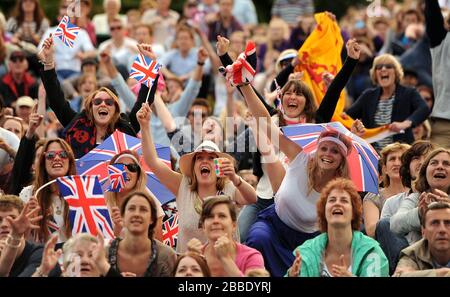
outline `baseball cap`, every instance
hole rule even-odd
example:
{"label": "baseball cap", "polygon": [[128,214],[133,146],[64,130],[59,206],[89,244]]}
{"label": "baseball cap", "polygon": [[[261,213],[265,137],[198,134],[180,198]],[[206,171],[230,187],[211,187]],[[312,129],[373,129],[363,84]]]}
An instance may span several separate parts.
{"label": "baseball cap", "polygon": [[31,97],[27,96],[22,96],[17,99],[16,104],[17,107],[26,106],[31,108],[34,107],[35,103],[35,102]]}
{"label": "baseball cap", "polygon": [[97,66],[98,64],[98,62],[96,58],[89,57],[84,59],[83,59],[81,63],[81,67],[82,67],[89,64]]}

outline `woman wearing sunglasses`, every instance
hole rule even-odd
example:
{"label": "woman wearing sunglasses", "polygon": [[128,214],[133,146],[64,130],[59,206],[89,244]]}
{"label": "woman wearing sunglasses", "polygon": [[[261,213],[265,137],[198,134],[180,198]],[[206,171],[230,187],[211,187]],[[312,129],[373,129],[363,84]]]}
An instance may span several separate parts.
{"label": "woman wearing sunglasses", "polygon": [[[384,54],[375,58],[370,73],[371,78],[376,87],[365,90],[350,108],[345,113],[355,119],[360,119],[366,128],[373,128],[385,125],[389,125],[390,131],[400,133],[385,138],[373,144],[375,148],[378,152],[388,144],[395,142],[405,142],[410,144],[414,142],[414,137],[412,132],[412,128],[423,122],[427,118],[430,111],[426,103],[415,89],[401,85],[400,82],[403,76],[403,70],[401,64],[397,61],[395,57],[389,54]],[[359,132],[363,133],[364,128]]]}
{"label": "woman wearing sunglasses", "polygon": [[137,191],[148,193],[155,203],[157,210],[157,222],[154,229],[154,235],[155,239],[162,240],[162,221],[164,216],[164,212],[160,202],[150,190],[146,187],[147,179],[147,175],[139,164],[139,157],[136,152],[130,150],[126,150],[116,155],[111,159],[110,164],[123,164],[126,172],[125,183],[123,189],[119,192],[105,192],[105,196],[114,226],[114,231],[116,236],[120,236],[122,232],[123,222],[122,218],[120,214],[120,209],[125,197]]}
{"label": "woman wearing sunglasses", "polygon": [[[68,101],[63,99],[64,95],[56,75],[54,57],[54,47],[53,38],[49,37],[44,42],[41,56],[44,66],[42,77],[43,82],[51,108],[55,111],[58,119],[65,128],[65,136],[66,140],[71,146],[77,159],[83,156],[99,144],[117,129],[120,131],[132,136],[136,136],[136,131],[139,131],[139,124],[136,119],[136,113],[142,103],[146,101],[147,96],[149,89],[144,85],[142,85],[138,98],[129,115],[120,112],[119,99],[110,89],[103,87],[95,91],[86,98],[84,104],[84,110],[78,113],[71,109]],[[156,90],[158,75],[149,94],[149,101],[153,101],[154,95]],[[151,51],[142,52],[142,47],[138,45],[140,52],[154,60],[156,58]]]}
{"label": "woman wearing sunglasses", "polygon": [[40,213],[43,217],[39,224],[40,228],[32,234],[33,240],[44,243],[50,238],[51,234],[58,233],[58,243],[65,242],[71,235],[71,229],[69,225],[69,213],[68,206],[64,198],[60,196],[58,185],[55,183],[43,188],[35,197],[36,190],[45,184],[57,178],[69,175],[76,175],[75,159],[71,148],[63,139],[57,138],[47,140],[44,144],[35,169],[35,179],[32,185],[24,188],[19,195],[22,200],[26,203],[31,200],[32,208],[39,206],[41,210]]}

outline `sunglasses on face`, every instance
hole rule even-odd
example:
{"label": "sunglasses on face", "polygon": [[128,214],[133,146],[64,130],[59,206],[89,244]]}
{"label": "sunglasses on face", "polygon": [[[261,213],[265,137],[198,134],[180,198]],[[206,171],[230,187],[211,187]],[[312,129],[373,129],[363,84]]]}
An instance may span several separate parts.
{"label": "sunglasses on face", "polygon": [[98,98],[94,98],[93,100],[93,104],[97,106],[102,104],[103,101],[107,106],[113,106],[114,104],[114,100],[110,98],[106,99]]}
{"label": "sunglasses on face", "polygon": [[394,65],[392,64],[377,64],[375,67],[376,70],[379,70],[383,68],[384,66],[387,69],[393,69],[394,67]]}
{"label": "sunglasses on face", "polygon": [[68,154],[67,151],[63,150],[59,150],[61,151],[49,151],[45,152],[45,158],[48,160],[54,160],[57,155],[62,159],[66,159],[68,158]]}
{"label": "sunglasses on face", "polygon": [[134,163],[128,164],[120,163],[116,163],[114,164],[119,164],[123,165],[131,172],[135,173],[139,171],[140,169],[139,165],[138,165]]}
{"label": "sunglasses on face", "polygon": [[121,30],[122,28],[122,26],[116,26],[114,27],[110,27],[110,31]]}
{"label": "sunglasses on face", "polygon": [[19,62],[23,62],[25,59],[25,57],[11,57],[10,60],[14,63]]}

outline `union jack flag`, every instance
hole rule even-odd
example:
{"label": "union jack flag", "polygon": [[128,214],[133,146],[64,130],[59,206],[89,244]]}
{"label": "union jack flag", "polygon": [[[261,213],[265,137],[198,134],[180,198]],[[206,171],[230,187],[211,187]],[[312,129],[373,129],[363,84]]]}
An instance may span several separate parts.
{"label": "union jack flag", "polygon": [[153,84],[154,80],[155,80],[161,66],[160,64],[153,60],[141,54],[139,54],[134,62],[131,67],[130,77],[136,79],[140,83],[144,83],[150,89]]}
{"label": "union jack flag", "polygon": [[73,48],[74,43],[77,36],[81,29],[75,25],[71,23],[70,24],[70,19],[68,16],[64,16],[60,23],[59,24],[54,34],[54,36],[60,38],[65,45],[71,48]]}
{"label": "union jack flag", "polygon": [[96,236],[98,231],[102,232],[103,236],[108,239],[115,238],[114,233],[112,228],[112,224],[102,189],[97,176],[65,176],[56,179],[61,194],[69,205],[69,218],[72,231],[72,235],[80,233],[89,233]]}
{"label": "union jack flag", "polygon": [[167,245],[173,247],[171,248],[176,248],[178,233],[179,228],[178,227],[178,215],[176,212],[175,214],[165,221],[164,221],[162,226],[163,236],[162,241]]}
{"label": "union jack flag", "polygon": [[111,164],[113,165],[108,165],[109,182],[110,182],[108,190],[112,192],[121,192],[125,186],[126,172],[124,169],[124,164]]}
{"label": "union jack flag", "polygon": [[[147,187],[158,199],[163,204],[175,198],[174,195],[164,186],[160,182],[144,161],[142,155],[142,145],[140,139],[116,130],[111,136],[106,139],[98,146],[76,161],[77,170],[77,174],[82,175],[94,175],[98,176],[103,189],[107,189],[107,183],[109,180],[107,166],[112,157],[125,150],[129,150],[136,151],[140,157],[139,162],[142,169],[147,173]],[[165,164],[171,168],[170,155],[170,148],[155,144],[157,153],[159,157]]]}
{"label": "union jack flag", "polygon": [[235,63],[226,67],[226,68],[222,67],[218,68],[221,73],[226,75],[226,79],[230,82],[231,85],[236,86],[240,85],[243,83],[252,81],[256,73],[255,69],[257,64],[256,49],[256,44],[252,41],[247,42],[245,51],[239,55]]}

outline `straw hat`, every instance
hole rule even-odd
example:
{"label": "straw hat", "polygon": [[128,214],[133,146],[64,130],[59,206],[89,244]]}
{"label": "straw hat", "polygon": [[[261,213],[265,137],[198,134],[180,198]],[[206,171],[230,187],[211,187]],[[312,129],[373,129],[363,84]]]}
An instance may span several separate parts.
{"label": "straw hat", "polygon": [[179,165],[181,173],[187,177],[191,178],[191,174],[194,158],[197,153],[202,152],[215,153],[218,157],[223,158],[228,158],[234,165],[235,161],[231,155],[224,153],[220,152],[219,148],[213,141],[205,140],[191,153],[186,154],[181,157],[179,161]]}

